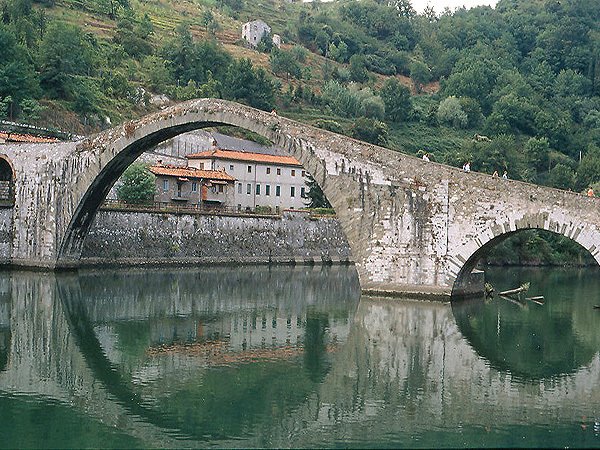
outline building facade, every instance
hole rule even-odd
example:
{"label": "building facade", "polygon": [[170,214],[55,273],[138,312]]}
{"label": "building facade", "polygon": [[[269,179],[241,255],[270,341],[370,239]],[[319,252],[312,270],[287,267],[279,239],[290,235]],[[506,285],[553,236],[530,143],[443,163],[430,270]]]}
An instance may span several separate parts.
{"label": "building facade", "polygon": [[265,34],[271,34],[271,28],[264,21],[260,20],[255,20],[243,24],[242,29],[242,38],[248,42],[252,47],[256,47],[260,42]]}
{"label": "building facade", "polygon": [[214,170],[200,170],[193,167],[181,167],[169,165],[158,164],[149,167],[150,172],[156,176],[156,191],[155,198],[156,202],[186,205],[211,206],[234,206],[234,198],[235,178],[222,171]]}
{"label": "building facade", "polygon": [[307,204],[307,173],[299,162],[293,157],[238,151],[216,149],[188,155],[189,166],[204,170],[224,171],[236,179],[235,183],[234,204],[239,209],[253,209],[257,207],[269,207],[276,212],[286,209],[296,209],[305,208]]}

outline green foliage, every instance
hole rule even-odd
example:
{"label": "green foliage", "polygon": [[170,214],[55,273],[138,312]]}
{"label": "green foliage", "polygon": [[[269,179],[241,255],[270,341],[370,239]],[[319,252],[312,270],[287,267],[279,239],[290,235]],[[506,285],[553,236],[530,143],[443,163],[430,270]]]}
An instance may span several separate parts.
{"label": "green foliage", "polygon": [[343,134],[343,127],[337,122],[332,120],[320,119],[314,124],[318,127],[329,131],[331,131],[339,134]]}
{"label": "green foliage", "polygon": [[532,230],[520,231],[494,247],[486,257],[488,264],[503,265],[588,265],[595,264],[590,253],[574,241],[560,235],[542,230]]}
{"label": "green foliage", "polygon": [[385,114],[387,119],[394,122],[399,122],[407,119],[411,113],[412,109],[412,103],[409,89],[403,85],[395,78],[387,79],[381,90],[381,97],[385,105]]}
{"label": "green foliage", "polygon": [[290,51],[280,50],[275,47],[271,50],[270,58],[271,70],[276,74],[285,76],[286,78],[290,76],[299,79],[302,77],[302,70],[294,54]]}
{"label": "green foliage", "polygon": [[574,171],[569,167],[561,163],[559,163],[552,168],[549,174],[548,182],[550,186],[555,187],[561,189],[572,189],[574,185],[575,175]]}
{"label": "green foliage", "polygon": [[364,117],[361,117],[354,122],[351,132],[353,137],[357,139],[372,143],[373,144],[383,146],[387,144],[388,140],[388,129],[386,124],[378,120]]}
{"label": "green foliage", "polygon": [[348,58],[348,46],[342,39],[337,45],[333,42],[329,44],[328,53],[328,57],[338,62],[343,63],[347,62]]}
{"label": "green foliage", "polygon": [[119,199],[128,203],[138,204],[149,203],[153,201],[156,192],[155,177],[148,169],[146,165],[139,163],[134,163],[126,169],[121,178],[121,183],[117,189],[117,195]]}
{"label": "green foliage", "polygon": [[312,176],[308,174],[306,184],[307,188],[307,201],[308,199],[307,207],[312,208],[331,208],[331,205],[320,187]]}
{"label": "green foliage", "polygon": [[484,61],[479,58],[466,57],[457,63],[452,73],[448,78],[444,85],[443,90],[445,94],[460,97],[468,97],[477,101],[481,106],[485,114],[489,113],[491,109],[493,102],[490,96],[500,71],[498,65],[491,61]]}
{"label": "green foliage", "polygon": [[410,69],[410,76],[415,84],[418,92],[422,92],[421,91],[424,85],[430,81],[432,76],[431,71],[427,64],[420,60],[416,60],[411,63],[409,67]]}
{"label": "green foliage", "polygon": [[229,70],[225,77],[223,91],[225,98],[240,101],[258,109],[269,110],[273,109],[275,98],[275,87],[273,83],[267,76],[265,71],[261,68],[255,70],[249,59],[243,59],[235,61],[229,66]]}
{"label": "green foliage", "polygon": [[6,103],[6,108],[3,115],[7,115],[12,118],[18,115],[21,103],[26,99],[39,96],[39,85],[38,78],[31,60],[26,49],[22,45],[18,44],[15,38],[7,28],[0,24],[0,47],[3,51],[3,55],[0,59],[0,99],[4,99]]}
{"label": "green foliage", "polygon": [[350,65],[349,67],[351,80],[359,83],[367,81],[368,77],[365,60],[364,56],[354,55],[349,60]]}
{"label": "green foliage", "polygon": [[94,58],[92,46],[85,37],[81,29],[75,26],[60,22],[54,22],[49,27],[40,45],[39,59],[40,69],[40,79],[43,89],[50,95],[55,98],[75,99],[85,87],[80,86],[81,79],[76,76],[87,76],[93,70]]}
{"label": "green foliage", "polygon": [[270,53],[274,47],[271,34],[269,32],[265,31],[262,36],[257,46],[257,50],[263,53]]}
{"label": "green foliage", "polygon": [[436,115],[439,122],[443,124],[447,124],[457,128],[466,128],[468,124],[468,115],[463,111],[460,100],[453,96],[450,96],[442,101],[439,106]]}
{"label": "green foliage", "polygon": [[547,138],[530,138],[526,143],[524,149],[526,159],[529,165],[539,171],[542,171],[548,168],[549,163],[550,147],[549,142]]}
{"label": "green foliage", "polygon": [[467,117],[467,128],[473,128],[477,127],[483,122],[483,115],[479,103],[475,100],[471,98],[467,97],[460,97],[459,100],[461,108]]}
{"label": "green foliage", "polygon": [[600,181],[600,147],[594,145],[590,145],[585,153],[577,170],[577,175],[576,190],[580,190]]}
{"label": "green foliage", "polygon": [[334,81],[329,81],[324,85],[322,98],[323,102],[329,106],[335,113],[348,117],[353,117],[364,116],[382,119],[385,113],[385,106],[381,97],[374,95],[369,88],[361,88],[357,85],[353,84],[347,88]]}

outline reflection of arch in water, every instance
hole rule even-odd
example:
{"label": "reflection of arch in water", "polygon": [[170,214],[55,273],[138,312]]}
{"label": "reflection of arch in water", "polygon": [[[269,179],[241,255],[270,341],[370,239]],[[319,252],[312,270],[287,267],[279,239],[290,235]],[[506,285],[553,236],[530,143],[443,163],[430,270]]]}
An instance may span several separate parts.
{"label": "reflection of arch in water", "polygon": [[[294,270],[287,268],[260,271],[271,281],[260,289],[255,286],[258,278],[251,268],[242,268],[233,279],[230,272],[218,268],[201,271],[185,271],[160,275],[160,270],[152,273],[134,271],[126,276],[114,274],[112,282],[102,288],[96,274],[60,278],[57,291],[62,302],[70,330],[81,353],[94,376],[119,404],[148,423],[203,441],[207,439],[224,439],[231,436],[231,429],[207,429],[192,420],[183,420],[175,414],[170,414],[152,407],[121,373],[120,369],[104,351],[94,327],[95,321],[119,321],[117,316],[110,316],[112,300],[123,305],[121,317],[161,317],[173,315],[173,299],[182,296],[183,304],[175,308],[181,316],[199,311],[209,317],[213,309],[228,305],[227,311],[250,311],[253,305],[261,305],[262,309],[272,310],[276,305],[283,304],[286,311],[300,312],[298,302],[290,297],[301,288],[307,289],[302,309],[306,315],[306,348],[305,352],[307,375],[295,370],[293,375],[319,382],[331,369],[325,358],[327,351],[323,335],[330,325],[328,316],[322,312],[321,305],[328,311],[335,299],[347,300],[352,312],[356,306],[356,299],[343,297],[346,292],[358,293],[358,281],[352,270],[348,270],[349,283],[337,289],[332,288],[335,278],[326,275],[332,269],[319,270],[319,276],[315,277],[313,271]],[[271,362],[270,370],[255,380],[258,391],[272,389],[282,378],[289,367]],[[290,402],[302,403],[314,384],[299,383],[296,389],[290,391],[287,386],[279,391],[289,393]],[[248,398],[248,392],[230,387],[230,398],[243,400]],[[192,286],[203,286],[205,300],[196,298]],[[247,294],[231,286],[251,286]],[[269,404],[269,395],[258,395],[264,405]],[[222,408],[237,407],[238,402],[225,402]],[[298,278],[303,282],[297,287],[292,282]],[[152,305],[150,312],[143,307],[143,303]],[[95,302],[86,302],[84,298],[93,298]],[[125,283],[129,285],[129,290],[122,288]],[[192,402],[191,396],[185,397]]]}
{"label": "reflection of arch in water", "polygon": [[452,309],[457,324],[462,334],[479,356],[486,359],[492,367],[502,371],[507,371],[518,377],[535,380],[560,375],[573,373],[590,362],[597,350],[586,344],[576,330],[571,316],[556,316],[547,308],[537,308],[524,310],[509,302],[497,298],[487,302],[482,299],[471,298],[452,302]]}
{"label": "reflection of arch in water", "polygon": [[12,163],[6,155],[0,154],[0,207],[10,207],[14,206],[15,200],[15,191],[14,187],[15,179],[15,172]]}
{"label": "reflection of arch in water", "polygon": [[526,216],[512,224],[502,224],[494,223],[476,237],[469,245],[465,245],[454,260],[462,262],[453,286],[452,295],[457,296],[464,292],[470,291],[471,274],[481,259],[489,254],[492,249],[507,239],[527,230],[541,230],[560,235],[575,242],[588,251],[593,259],[600,265],[600,233],[596,229],[583,224],[570,221],[565,217],[561,220],[551,220],[547,214]]}

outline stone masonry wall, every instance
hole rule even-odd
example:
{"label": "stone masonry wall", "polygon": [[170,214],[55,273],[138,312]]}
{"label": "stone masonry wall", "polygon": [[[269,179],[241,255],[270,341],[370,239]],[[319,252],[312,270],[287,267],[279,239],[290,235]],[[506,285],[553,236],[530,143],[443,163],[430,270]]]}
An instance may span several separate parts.
{"label": "stone masonry wall", "polygon": [[11,254],[12,234],[13,212],[13,208],[0,208],[0,262],[6,262],[10,260]]}
{"label": "stone masonry wall", "polygon": [[100,211],[84,243],[82,261],[84,265],[98,264],[115,265],[125,264],[204,263],[266,263],[270,261],[287,263],[346,262],[351,258],[347,240],[336,218],[311,218],[307,213],[289,212],[280,217],[256,216],[258,217],[152,213],[111,211]]}

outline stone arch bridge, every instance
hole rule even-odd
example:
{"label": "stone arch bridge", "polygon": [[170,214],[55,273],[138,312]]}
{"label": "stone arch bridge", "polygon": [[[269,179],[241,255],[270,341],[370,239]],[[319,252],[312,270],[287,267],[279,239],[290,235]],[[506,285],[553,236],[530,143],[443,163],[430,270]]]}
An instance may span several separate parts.
{"label": "stone arch bridge", "polygon": [[235,103],[217,99],[199,99],[180,104],[78,142],[54,144],[7,145],[0,149],[15,171],[14,207],[0,210],[1,235],[8,236],[0,247],[3,264],[54,269],[78,266],[83,241],[98,209],[111,187],[124,171],[140,154],[159,143],[184,132],[216,125],[232,125],[253,131],[269,139],[283,151],[297,158],[315,178],[334,207],[350,245],[363,290],[370,292],[414,292],[448,294],[461,275],[470,273],[479,257],[497,242],[520,230],[536,228],[558,233],[578,242],[600,263],[600,201],[573,193],[498,178],[478,173],[466,173],[458,169],[408,156]]}

